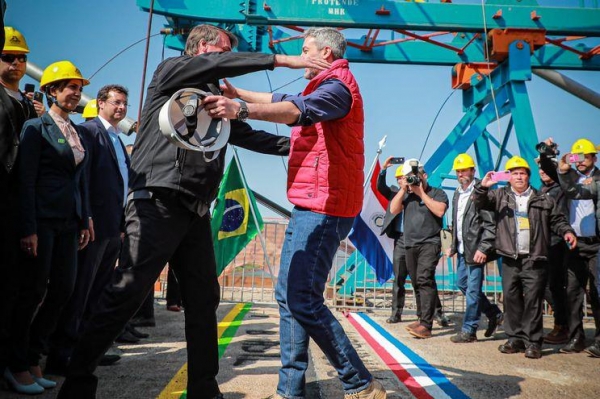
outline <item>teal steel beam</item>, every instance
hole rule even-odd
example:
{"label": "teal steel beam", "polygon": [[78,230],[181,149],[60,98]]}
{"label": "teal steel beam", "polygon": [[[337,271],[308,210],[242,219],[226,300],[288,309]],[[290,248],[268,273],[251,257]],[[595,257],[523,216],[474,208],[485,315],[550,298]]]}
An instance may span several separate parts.
{"label": "teal steel beam", "polygon": [[477,161],[477,169],[482,179],[486,172],[493,170],[494,166],[492,154],[489,140],[485,137],[490,135],[485,129],[483,134],[478,137],[475,141],[474,145],[475,153]]}
{"label": "teal steel beam", "polygon": [[[545,29],[549,35],[567,35],[600,36],[600,10],[591,8],[559,7],[538,6],[536,1],[510,0],[484,4],[424,3],[408,2],[401,0],[308,0],[301,1],[279,0],[250,1],[234,0],[208,1],[190,0],[154,1],[154,13],[163,15],[193,19],[198,21],[234,23],[254,25],[284,25],[331,26],[351,28],[398,29],[425,31],[478,32],[497,28]],[[148,12],[152,0],[137,0],[137,6]]]}

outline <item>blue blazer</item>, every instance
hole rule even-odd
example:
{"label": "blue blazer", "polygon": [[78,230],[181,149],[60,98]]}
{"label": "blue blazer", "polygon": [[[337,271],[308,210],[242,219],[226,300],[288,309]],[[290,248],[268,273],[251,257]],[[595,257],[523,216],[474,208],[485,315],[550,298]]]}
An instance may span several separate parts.
{"label": "blue blazer", "polygon": [[[21,237],[37,234],[37,220],[44,219],[63,222],[76,216],[80,222],[80,228],[88,228],[88,219],[86,197],[85,193],[86,189],[83,170],[87,161],[87,155],[80,164],[76,166],[73,152],[63,134],[50,115],[46,113],[42,117],[29,120],[24,124],[21,134],[21,140],[18,152],[18,168],[17,172],[19,188],[19,201],[21,225]],[[75,129],[81,138],[80,128],[74,125]]]}
{"label": "blue blazer", "polygon": [[[86,170],[86,178],[88,182],[89,192],[90,215],[93,220],[96,239],[101,239],[118,237],[124,229],[124,208],[123,199],[125,187],[123,179],[120,172],[116,153],[111,138],[99,118],[95,118],[80,125],[85,146],[88,150],[89,160]],[[123,143],[118,139],[125,155],[128,171],[131,165]]]}

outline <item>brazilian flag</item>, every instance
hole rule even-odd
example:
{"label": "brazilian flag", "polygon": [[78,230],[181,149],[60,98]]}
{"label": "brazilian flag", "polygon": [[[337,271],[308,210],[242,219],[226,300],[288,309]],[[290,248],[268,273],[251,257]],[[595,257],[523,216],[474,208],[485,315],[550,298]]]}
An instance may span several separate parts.
{"label": "brazilian flag", "polygon": [[[221,184],[213,212],[213,217],[211,222],[213,242],[214,243],[217,269],[217,275],[220,275],[225,268],[246,245],[259,233],[257,225],[261,231],[264,225],[261,215],[258,211],[253,193],[248,189],[235,156],[228,166]],[[258,223],[256,223],[251,209],[253,209]]]}

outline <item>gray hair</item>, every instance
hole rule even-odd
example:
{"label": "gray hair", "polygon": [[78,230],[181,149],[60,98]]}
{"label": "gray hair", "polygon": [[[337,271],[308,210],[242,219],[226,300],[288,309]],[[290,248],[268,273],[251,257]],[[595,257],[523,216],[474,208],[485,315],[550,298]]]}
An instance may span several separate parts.
{"label": "gray hair", "polygon": [[311,28],[304,32],[304,38],[310,37],[314,38],[318,49],[320,50],[325,47],[330,47],[331,49],[334,60],[343,58],[346,49],[347,43],[345,38],[337,29],[325,27],[326,28]]}
{"label": "gray hair", "polygon": [[222,32],[226,34],[229,38],[231,43],[231,47],[234,48],[238,46],[238,38],[231,32],[212,25],[202,24],[194,27],[190,32],[186,41],[185,52],[186,55],[194,56],[197,54],[199,42],[203,40],[212,45],[216,45],[219,40],[219,34]]}

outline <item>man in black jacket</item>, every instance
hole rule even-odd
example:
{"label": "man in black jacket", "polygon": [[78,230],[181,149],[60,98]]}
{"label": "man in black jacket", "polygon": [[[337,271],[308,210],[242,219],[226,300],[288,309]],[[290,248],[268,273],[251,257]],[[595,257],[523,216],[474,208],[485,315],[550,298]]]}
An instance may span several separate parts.
{"label": "man in black jacket", "polygon": [[[551,245],[550,249],[548,281],[545,292],[545,299],[552,306],[554,321],[554,327],[544,338],[544,342],[553,345],[566,344],[569,340],[569,316],[567,302],[567,247],[562,237],[552,232],[551,235]],[[569,206],[568,201],[558,182],[557,170],[557,163],[555,159],[551,158],[544,154],[541,154],[537,161],[540,167],[539,174],[543,185],[540,191],[549,195],[556,201],[560,211],[566,215],[569,215]]]}
{"label": "man in black jacket", "polygon": [[[171,144],[159,130],[158,116],[162,107],[176,91],[185,88],[195,88],[210,91],[209,86],[218,87],[219,79],[282,66],[297,68],[309,67],[322,69],[328,65],[307,58],[251,53],[233,53],[237,40],[231,33],[209,25],[199,25],[191,31],[186,43],[185,55],[167,59],[158,66],[149,85],[139,131],[133,152],[129,186],[130,192],[126,209],[126,234],[119,265],[112,282],[105,290],[80,341],[73,354],[65,382],[58,398],[94,398],[98,379],[93,374],[100,358],[141,304],[167,262],[178,274],[186,315],[185,323],[188,355],[188,374],[187,397],[191,399],[204,398],[222,398],[216,379],[219,367],[216,311],[219,301],[219,289],[208,209],[217,194],[225,163],[225,150],[214,161],[207,161],[203,153],[184,150]],[[259,152],[276,155],[288,155],[290,139],[254,130],[248,125],[239,121],[231,121],[230,143]]]}
{"label": "man in black jacket", "polygon": [[453,343],[469,343],[477,340],[476,332],[482,312],[488,317],[488,327],[484,335],[489,338],[503,320],[503,315],[497,305],[491,304],[487,297],[482,291],[482,286],[486,264],[494,256],[495,224],[491,211],[477,210],[471,198],[475,184],[479,182],[475,177],[475,164],[473,158],[464,152],[454,159],[453,168],[457,175],[459,186],[454,193],[453,199],[452,222],[452,244],[449,250],[448,256],[457,255],[458,287],[466,298],[466,307],[461,331],[450,338]]}
{"label": "man in black jacket", "polygon": [[477,208],[494,212],[496,223],[496,232],[495,247],[503,262],[502,277],[504,300],[505,321],[504,326],[509,340],[498,348],[500,352],[509,354],[523,352],[527,358],[537,359],[542,356],[541,347],[543,336],[542,303],[546,284],[551,231],[561,236],[573,248],[578,244],[572,228],[552,197],[540,193],[529,185],[530,167],[523,158],[516,156],[507,161],[505,169],[510,171],[509,186],[489,191],[489,188],[498,182],[493,177],[494,172],[488,172],[480,183],[476,184],[472,198]]}

